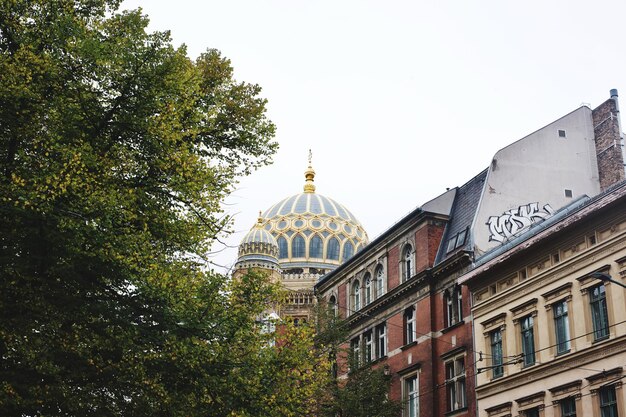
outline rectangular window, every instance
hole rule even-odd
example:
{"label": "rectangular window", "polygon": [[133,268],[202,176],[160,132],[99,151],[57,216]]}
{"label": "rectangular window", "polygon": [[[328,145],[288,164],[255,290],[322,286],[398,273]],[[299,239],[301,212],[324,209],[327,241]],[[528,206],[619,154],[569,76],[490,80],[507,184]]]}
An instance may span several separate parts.
{"label": "rectangular window", "polygon": [[373,354],[374,354],[373,349],[373,338],[372,331],[370,330],[364,334],[364,358],[365,362],[370,362],[374,359]]}
{"label": "rectangular window", "polygon": [[360,353],[360,339],[361,338],[357,337],[351,340],[351,368],[355,369],[359,367],[360,365],[361,360]]}
{"label": "rectangular window", "polygon": [[492,378],[500,378],[503,374],[503,365],[502,334],[500,329],[490,332],[491,352]]}
{"label": "rectangular window", "polygon": [[567,301],[563,300],[552,305],[554,317],[554,323],[555,329],[557,354],[562,354],[570,351],[570,340],[569,325]]}
{"label": "rectangular window", "polygon": [[575,398],[573,397],[569,397],[560,401],[560,405],[561,417],[576,417],[576,409]]}
{"label": "rectangular window", "polygon": [[599,391],[600,405],[601,417],[618,417],[617,404],[615,388],[614,386],[609,386],[607,387],[602,387]]}
{"label": "rectangular window", "polygon": [[448,290],[444,293],[444,297],[446,305],[446,326],[448,327],[453,325],[461,321],[462,317],[462,299],[461,288],[458,286],[450,290]]}
{"label": "rectangular window", "polygon": [[523,416],[526,417],[539,417],[539,408],[537,407],[533,407],[533,408],[526,410],[523,412]]}
{"label": "rectangular window", "polygon": [[523,362],[524,366],[530,366],[535,364],[534,332],[533,325],[533,316],[528,316],[520,319],[521,327],[522,348]]}
{"label": "rectangular window", "polygon": [[377,358],[381,358],[387,355],[387,344],[386,327],[386,323],[382,323],[376,327],[377,347]]}
{"label": "rectangular window", "polygon": [[603,284],[589,289],[591,310],[594,335],[594,340],[598,341],[607,338],[609,335],[609,328],[607,307],[606,298],[605,287]]}
{"label": "rectangular window", "polygon": [[559,129],[558,132],[558,136],[561,138],[565,138],[566,136],[566,131],[561,129]]}
{"label": "rectangular window", "polygon": [[466,393],[464,356],[461,356],[449,361],[445,363],[447,398],[447,411],[455,411],[466,407]]}
{"label": "rectangular window", "polygon": [[418,402],[419,398],[418,393],[418,382],[417,375],[409,378],[405,379],[405,395],[404,399],[405,403],[405,417],[417,417],[419,414]]}
{"label": "rectangular window", "polygon": [[413,343],[416,339],[416,333],[415,312],[415,308],[410,306],[405,312],[405,344]]}

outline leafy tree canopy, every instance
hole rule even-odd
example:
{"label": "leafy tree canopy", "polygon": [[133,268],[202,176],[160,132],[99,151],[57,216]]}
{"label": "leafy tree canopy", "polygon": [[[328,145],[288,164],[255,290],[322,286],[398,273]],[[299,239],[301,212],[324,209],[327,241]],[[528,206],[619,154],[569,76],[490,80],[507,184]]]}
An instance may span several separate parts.
{"label": "leafy tree canopy", "polygon": [[240,177],[269,162],[278,145],[272,141],[275,126],[265,117],[265,102],[258,86],[234,81],[230,62],[213,49],[192,61],[183,47],[175,49],[167,32],[147,33],[147,18],[138,11],[118,12],[119,0],[8,0],[0,2],[0,271],[0,415],[123,416],[280,416],[305,415],[317,390],[315,370],[328,370],[327,360],[314,352],[311,329],[284,324],[278,344],[259,321],[268,302],[275,302],[279,291],[261,274],[252,272],[233,282],[206,269],[206,252],[230,222],[220,209],[220,203]]}

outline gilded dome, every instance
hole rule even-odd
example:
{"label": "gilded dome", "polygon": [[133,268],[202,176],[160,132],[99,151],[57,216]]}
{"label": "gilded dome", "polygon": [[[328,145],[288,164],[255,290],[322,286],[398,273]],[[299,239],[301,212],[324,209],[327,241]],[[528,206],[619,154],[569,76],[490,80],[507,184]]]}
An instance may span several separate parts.
{"label": "gilded dome", "polygon": [[258,262],[277,266],[278,246],[276,239],[263,226],[263,219],[260,217],[255,225],[243,238],[239,246],[238,259],[238,263],[246,262],[251,266],[259,266]]}
{"label": "gilded dome", "polygon": [[313,182],[315,174],[310,164],[305,172],[304,192],[286,198],[273,205],[261,214],[263,229],[273,235],[278,245],[278,260],[282,269],[287,272],[301,269],[305,272],[322,273],[334,269],[357,252],[368,243],[367,233],[353,214],[341,204],[332,199],[316,193]]}

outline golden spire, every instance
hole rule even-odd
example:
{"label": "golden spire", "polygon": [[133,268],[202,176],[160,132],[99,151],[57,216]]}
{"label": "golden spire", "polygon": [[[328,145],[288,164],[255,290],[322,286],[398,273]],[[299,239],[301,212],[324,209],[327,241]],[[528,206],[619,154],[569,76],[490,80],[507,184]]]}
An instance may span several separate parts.
{"label": "golden spire", "polygon": [[259,228],[261,228],[263,224],[263,220],[262,213],[263,212],[259,211],[259,217],[258,217],[256,226]]}
{"label": "golden spire", "polygon": [[314,193],[315,191],[315,185],[313,184],[314,180],[315,172],[312,167],[311,163],[312,159],[312,153],[310,149],[309,148],[308,161],[308,167],[306,171],[305,172],[305,179],[306,179],[304,187],[304,192],[307,193]]}

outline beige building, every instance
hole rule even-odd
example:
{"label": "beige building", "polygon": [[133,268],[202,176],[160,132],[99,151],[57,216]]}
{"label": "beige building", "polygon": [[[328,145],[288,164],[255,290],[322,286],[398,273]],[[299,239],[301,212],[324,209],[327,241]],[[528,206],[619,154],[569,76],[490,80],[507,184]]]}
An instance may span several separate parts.
{"label": "beige building", "polygon": [[[570,416],[626,416],[626,392],[622,387],[626,366],[626,289],[620,286],[626,284],[626,184],[622,183],[598,196],[577,201],[521,236],[475,262],[471,270],[461,278],[462,283],[468,286],[473,295],[474,342],[478,415],[487,417],[520,416],[535,417]],[[591,275],[599,272],[603,276],[611,277],[615,282],[603,281]]]}

